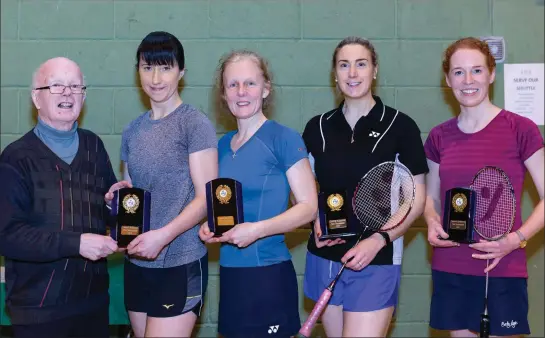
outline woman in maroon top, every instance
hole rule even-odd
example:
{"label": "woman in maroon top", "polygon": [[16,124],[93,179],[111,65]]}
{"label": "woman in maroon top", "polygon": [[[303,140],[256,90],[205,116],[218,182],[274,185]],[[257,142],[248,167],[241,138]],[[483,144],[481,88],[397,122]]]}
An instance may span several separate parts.
{"label": "woman in maroon top", "polygon": [[[432,271],[433,289],[430,318],[430,327],[440,330],[448,330],[453,337],[476,336],[475,332],[479,332],[481,314],[484,309],[485,285],[485,273],[489,270],[488,307],[490,322],[490,335],[503,336],[529,334],[526,256],[524,249],[527,241],[543,228],[544,222],[544,159],[543,138],[537,126],[529,119],[495,106],[489,99],[489,86],[495,79],[495,61],[486,43],[474,38],[465,38],[457,41],[447,48],[443,65],[446,81],[460,105],[460,114],[432,129],[425,143],[425,149],[430,171],[427,177],[427,197],[424,216],[428,225],[428,240],[433,247]],[[449,240],[441,221],[446,190],[456,187],[468,187],[477,171],[486,165],[499,167],[505,171],[515,190],[517,204],[515,221],[511,233],[497,241],[482,241],[473,245],[459,244]],[[522,223],[520,201],[524,178],[528,169],[539,193],[541,200],[527,220]],[[488,269],[486,263],[489,258],[490,262]]]}

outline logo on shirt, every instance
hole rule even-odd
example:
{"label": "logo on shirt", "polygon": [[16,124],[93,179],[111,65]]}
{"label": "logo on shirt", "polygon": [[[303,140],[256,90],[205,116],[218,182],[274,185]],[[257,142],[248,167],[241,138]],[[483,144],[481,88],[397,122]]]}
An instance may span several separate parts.
{"label": "logo on shirt", "polygon": [[370,137],[372,137],[376,138],[380,136],[380,133],[373,131],[372,130],[369,134]]}
{"label": "logo on shirt", "polygon": [[268,334],[276,333],[278,331],[279,327],[279,325],[272,325],[274,326],[270,326],[268,332]]}
{"label": "logo on shirt", "polygon": [[501,325],[501,327],[510,328],[515,328],[518,323],[519,322],[515,321],[511,320],[511,321],[502,322]]}

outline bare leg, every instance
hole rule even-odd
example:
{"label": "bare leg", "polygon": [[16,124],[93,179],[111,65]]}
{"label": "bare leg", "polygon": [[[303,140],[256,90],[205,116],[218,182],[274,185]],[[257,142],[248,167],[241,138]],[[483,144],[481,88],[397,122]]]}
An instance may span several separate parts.
{"label": "bare leg", "polygon": [[394,310],[393,305],[392,307],[370,312],[344,312],[344,326],[342,334],[343,337],[385,337],[387,333],[392,317]]}
{"label": "bare leg", "polygon": [[[457,338],[474,337],[479,337],[479,334],[466,329],[467,330],[462,330],[450,331],[450,336],[453,337]],[[503,338],[518,338],[521,336],[513,335],[511,336],[500,336]],[[501,337],[499,336],[489,336],[492,337]]]}
{"label": "bare leg", "polygon": [[328,305],[325,309],[322,315],[321,320],[327,337],[341,337],[343,330],[343,310],[342,306],[332,305]]}
{"label": "bare leg", "polygon": [[197,317],[195,313],[190,311],[178,316],[165,318],[149,317],[147,319],[147,323],[145,333],[145,337],[190,337],[194,327]]}
{"label": "bare leg", "polygon": [[146,328],[147,313],[127,311],[129,312],[128,313],[131,325],[131,328],[134,334],[134,337],[144,337]]}
{"label": "bare leg", "polygon": [[466,329],[467,330],[460,330],[450,331],[450,336],[453,337],[457,338],[474,337],[478,337],[478,335]]}

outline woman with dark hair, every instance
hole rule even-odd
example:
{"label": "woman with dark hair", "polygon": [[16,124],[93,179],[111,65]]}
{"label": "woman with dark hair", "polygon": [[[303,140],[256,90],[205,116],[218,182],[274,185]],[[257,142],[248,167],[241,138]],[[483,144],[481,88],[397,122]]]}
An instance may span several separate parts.
{"label": "woman with dark hair", "polygon": [[[133,186],[151,191],[151,230],[138,236],[127,247],[127,258],[125,262],[125,302],[135,336],[190,336],[197,318],[200,314],[207,284],[208,270],[207,249],[198,236],[198,224],[206,215],[205,183],[217,177],[217,138],[212,124],[203,113],[193,106],[182,101],[178,91],[179,82],[184,74],[185,61],[183,47],[177,38],[167,32],[153,32],[145,37],[138,48],[136,55],[136,65],[143,90],[150,100],[151,109],[136,118],[122,131],[121,158],[124,164],[124,176]],[[114,196],[109,193],[105,198],[110,199]]]}
{"label": "woman with dark hair", "polygon": [[[433,292],[430,313],[430,326],[435,329],[449,331],[452,337],[471,337],[480,331],[480,319],[485,306],[485,273],[489,270],[488,299],[488,313],[490,320],[490,336],[517,336],[530,334],[528,319],[528,310],[526,242],[544,227],[544,155],[543,138],[537,126],[529,119],[496,106],[489,99],[489,88],[495,79],[496,64],[487,44],[473,36],[454,41],[445,51],[443,62],[443,70],[447,83],[460,106],[460,114],[440,124],[431,130],[424,145],[430,170],[427,176],[427,200],[424,214],[428,227],[428,240],[433,247],[432,270]],[[442,219],[446,192],[452,188],[469,186],[477,172],[485,166],[494,166],[502,169],[509,178],[513,186],[517,202],[515,219],[511,233],[496,241],[488,241],[477,238],[478,243],[468,245],[451,241],[442,227]],[[541,200],[527,220],[522,222],[520,200],[527,171],[531,175]]]}
{"label": "woman with dark hair", "polygon": [[[321,191],[343,191],[348,196],[352,196],[359,180],[373,167],[383,162],[399,160],[415,175],[416,195],[412,210],[402,224],[388,232],[374,233],[364,233],[362,240],[356,245],[357,237],[321,240],[320,219],[316,219],[312,234],[309,240],[304,283],[304,293],[315,302],[345,262],[349,261],[322,316],[322,322],[328,337],[358,337],[362,336],[377,337],[386,335],[397,302],[401,271],[403,244],[403,235],[423,210],[425,198],[424,175],[428,171],[419,129],[411,118],[394,108],[386,106],[378,96],[372,94],[371,88],[378,71],[378,58],[374,47],[369,41],[358,37],[348,37],[340,42],[333,53],[332,66],[338,91],[342,94],[343,100],[337,108],[314,117],[307,123],[303,135],[304,140],[310,155],[314,160],[314,171]],[[349,211],[348,225],[359,230],[362,226],[353,213]]]}

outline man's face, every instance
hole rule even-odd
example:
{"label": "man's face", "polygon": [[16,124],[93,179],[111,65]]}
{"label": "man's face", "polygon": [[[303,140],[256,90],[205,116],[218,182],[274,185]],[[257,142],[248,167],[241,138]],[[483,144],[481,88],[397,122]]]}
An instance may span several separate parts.
{"label": "man's face", "polygon": [[[57,129],[64,130],[69,130],[78,118],[82,108],[85,97],[85,93],[73,93],[72,87],[83,86],[83,77],[79,68],[73,61],[63,58],[56,58],[46,62],[42,67],[34,88],[51,86],[51,89],[32,90],[32,96],[33,102],[38,110],[40,118],[47,124]],[[56,92],[61,92],[53,95],[51,91]]]}

